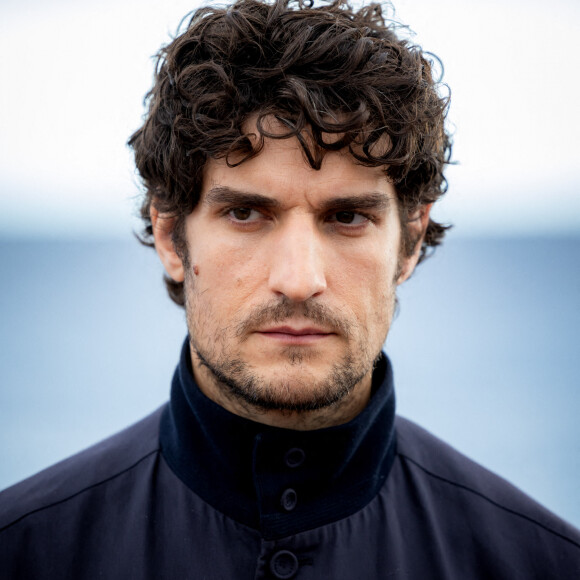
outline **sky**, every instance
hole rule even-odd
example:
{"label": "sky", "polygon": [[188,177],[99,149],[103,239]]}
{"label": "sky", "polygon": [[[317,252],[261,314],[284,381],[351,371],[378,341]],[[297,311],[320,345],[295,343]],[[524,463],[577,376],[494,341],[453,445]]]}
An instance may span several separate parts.
{"label": "sky", "polygon": [[[0,9],[1,92],[0,109],[0,236],[67,238],[128,237],[137,224],[135,217],[139,185],[126,141],[140,123],[144,111],[143,98],[152,81],[154,53],[171,38],[183,16],[201,3],[181,0],[104,0],[99,3],[67,0],[4,0]],[[398,0],[395,17],[413,29],[413,41],[442,59],[445,69],[444,80],[452,91],[449,126],[454,135],[454,166],[448,169],[449,193],[434,213],[437,219],[455,224],[457,234],[468,236],[580,235],[580,77],[576,61],[580,46],[580,3],[575,0],[487,2],[472,0]]]}

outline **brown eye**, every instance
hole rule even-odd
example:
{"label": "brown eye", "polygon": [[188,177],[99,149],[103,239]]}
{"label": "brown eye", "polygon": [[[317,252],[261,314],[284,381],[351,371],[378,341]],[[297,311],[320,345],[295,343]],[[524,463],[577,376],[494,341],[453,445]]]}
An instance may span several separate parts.
{"label": "brown eye", "polygon": [[354,221],[356,213],[352,212],[342,211],[336,213],[336,221],[340,223],[349,224],[350,224]]}
{"label": "brown eye", "polygon": [[334,214],[333,220],[340,224],[347,225],[356,226],[361,225],[369,220],[362,214],[352,211],[341,211]]}
{"label": "brown eye", "polygon": [[250,217],[252,213],[252,209],[248,208],[236,208],[230,211],[231,215],[237,220],[242,221],[247,221]]}

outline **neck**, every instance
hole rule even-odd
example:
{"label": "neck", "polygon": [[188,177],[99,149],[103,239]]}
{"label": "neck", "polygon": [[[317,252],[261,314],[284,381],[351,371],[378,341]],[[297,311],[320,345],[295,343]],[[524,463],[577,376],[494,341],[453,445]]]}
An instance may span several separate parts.
{"label": "neck", "polygon": [[[378,358],[372,381],[371,398],[365,408],[350,422],[329,428],[306,431],[291,430],[248,420],[230,412],[204,395],[194,379],[189,346],[186,342],[172,384],[171,401],[162,418],[160,440],[163,456],[172,470],[183,482],[206,502],[236,521],[259,531],[264,539],[275,539],[315,528],[351,515],[369,503],[383,485],[394,459],[396,450],[395,419],[395,403],[391,365],[385,356]],[[300,499],[295,510],[288,514],[280,509],[280,491],[289,487],[295,489]],[[300,466],[290,467],[285,458],[291,450],[303,451]]]}

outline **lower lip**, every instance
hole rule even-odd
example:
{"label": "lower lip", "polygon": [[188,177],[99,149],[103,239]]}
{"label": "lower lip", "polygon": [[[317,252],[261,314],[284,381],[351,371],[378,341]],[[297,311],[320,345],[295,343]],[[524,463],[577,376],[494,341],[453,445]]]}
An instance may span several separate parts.
{"label": "lower lip", "polygon": [[305,334],[297,335],[285,333],[273,332],[260,332],[259,334],[264,337],[274,340],[278,342],[290,345],[305,345],[317,343],[334,335],[331,334]]}

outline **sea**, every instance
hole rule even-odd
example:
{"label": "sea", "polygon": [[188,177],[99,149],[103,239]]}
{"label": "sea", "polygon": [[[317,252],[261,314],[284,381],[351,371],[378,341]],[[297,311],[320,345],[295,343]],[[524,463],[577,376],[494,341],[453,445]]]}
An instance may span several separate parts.
{"label": "sea", "polygon": [[[562,517],[580,528],[580,237],[544,238],[454,238],[450,238],[398,291],[398,312],[385,346],[394,366],[398,413],[417,422],[459,450],[505,478]],[[183,311],[168,300],[162,281],[162,271],[154,252],[131,240],[0,239],[0,488],[7,487],[129,425],[163,404],[168,398],[170,381],[186,331]]]}

